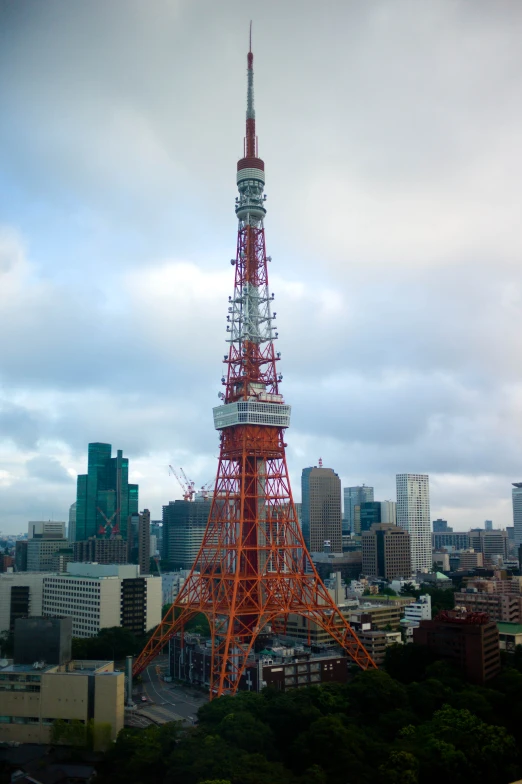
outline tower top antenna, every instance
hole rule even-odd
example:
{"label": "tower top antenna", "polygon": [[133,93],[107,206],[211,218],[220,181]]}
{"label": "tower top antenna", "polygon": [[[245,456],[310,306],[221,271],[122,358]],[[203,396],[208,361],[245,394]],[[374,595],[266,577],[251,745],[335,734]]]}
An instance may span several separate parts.
{"label": "tower top antenna", "polygon": [[249,32],[249,53],[252,53],[252,21],[250,21]]}

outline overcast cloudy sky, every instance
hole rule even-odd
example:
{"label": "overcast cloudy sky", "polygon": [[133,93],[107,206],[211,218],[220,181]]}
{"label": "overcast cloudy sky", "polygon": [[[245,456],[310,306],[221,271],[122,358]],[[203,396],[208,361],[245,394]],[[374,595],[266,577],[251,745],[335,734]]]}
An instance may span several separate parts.
{"label": "overcast cloudy sky", "polygon": [[220,388],[228,295],[232,290],[236,232],[234,209],[236,160],[242,155],[248,21],[253,16],[257,127],[267,174],[267,241],[277,305],[284,394],[293,407],[288,454],[296,500],[300,499],[300,470],[321,458],[349,484],[374,484],[377,499],[394,498],[396,472],[429,472],[433,517],[444,516],[460,530],[492,518],[495,525],[511,524],[511,482],[522,479],[522,156],[521,152],[522,4],[517,0],[326,0],[266,0],[261,4],[220,0],[0,0],[0,530],[25,531],[28,519],[65,519],[75,495],[75,475],[85,471],[88,441],[108,441],[130,458],[131,479],[140,483],[140,505],[160,517],[162,504],[181,495],[167,465],[181,466],[198,483],[207,483],[215,474],[218,440],[210,414]]}

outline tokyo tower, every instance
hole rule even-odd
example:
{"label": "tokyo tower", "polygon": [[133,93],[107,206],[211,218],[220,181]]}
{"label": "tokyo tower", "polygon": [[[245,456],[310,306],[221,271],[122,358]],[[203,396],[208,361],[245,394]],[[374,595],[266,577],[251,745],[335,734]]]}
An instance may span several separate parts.
{"label": "tokyo tower", "polygon": [[226,372],[222,379],[221,404],[214,409],[214,424],[220,435],[220,453],[214,493],[208,522],[198,557],[177,598],[134,663],[133,675],[141,673],[175,633],[182,632],[187,621],[203,612],[209,621],[211,636],[210,698],[235,693],[258,634],[268,626],[283,634],[289,614],[297,614],[323,628],[363,670],[376,666],[336,605],[318,575],[304,543],[292,497],[285,454],[285,429],[290,425],[290,406],[285,403],[279,387],[282,377],[276,368],[281,355],[274,350],[277,334],[273,309],[274,295],[269,292],[264,226],[265,213],[265,165],[258,155],[254,106],[253,57],[251,46],[247,56],[248,78],[244,155],[237,164],[238,195],[235,206],[238,225],[234,291],[228,302]]}

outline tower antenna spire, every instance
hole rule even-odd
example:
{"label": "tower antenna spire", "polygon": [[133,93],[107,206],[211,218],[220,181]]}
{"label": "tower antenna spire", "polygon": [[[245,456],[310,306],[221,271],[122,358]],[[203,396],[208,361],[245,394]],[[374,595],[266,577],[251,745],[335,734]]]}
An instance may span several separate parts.
{"label": "tower antenna spire", "polygon": [[[220,452],[215,486],[203,540],[192,568],[175,600],[134,663],[133,676],[139,675],[172,639],[176,674],[186,665],[184,625],[202,612],[208,620],[211,638],[211,654],[208,672],[201,677],[210,686],[209,699],[233,694],[254,678],[259,668],[252,665],[256,639],[264,628],[286,636],[288,616],[302,616],[309,631],[322,629],[363,669],[377,667],[319,577],[312,559],[299,523],[290,485],[285,450],[291,410],[280,391],[282,376],[277,367],[281,354],[274,349],[278,336],[268,278],[268,261],[265,243],[265,164],[257,155],[253,93],[253,59],[250,30],[245,156],[237,162],[235,211],[238,222],[233,295],[228,297],[226,370],[221,379],[225,392],[219,392],[220,404],[213,409],[215,429],[220,432]],[[164,534],[168,547],[172,532]]]}
{"label": "tower antenna spire", "polygon": [[249,41],[249,51],[247,55],[247,103],[246,120],[245,151],[245,158],[253,158],[257,156],[257,145],[255,123],[254,94],[253,65],[252,38],[252,22],[250,22]]}

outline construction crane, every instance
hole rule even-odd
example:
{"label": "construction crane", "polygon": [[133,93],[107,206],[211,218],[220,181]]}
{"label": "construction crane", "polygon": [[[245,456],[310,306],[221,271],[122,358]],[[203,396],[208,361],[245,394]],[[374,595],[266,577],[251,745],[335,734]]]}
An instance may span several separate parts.
{"label": "construction crane", "polygon": [[117,522],[113,525],[113,521],[119,513],[119,509],[116,510],[113,515],[109,519],[107,516],[98,506],[97,510],[105,520],[105,526],[100,524],[99,532],[98,530],[99,535],[106,535],[108,529],[110,526],[111,534],[111,538],[115,535],[119,533],[119,527]]}
{"label": "construction crane", "polygon": [[169,468],[170,470],[177,480],[183,492],[183,499],[187,501],[192,501],[196,491],[195,490],[194,482],[189,482],[182,469],[180,469],[183,475],[185,481],[183,481],[175,470],[172,465],[169,464]]}
{"label": "construction crane", "polygon": [[214,479],[212,479],[201,487],[200,491],[202,495],[203,499],[207,500],[209,496],[211,487],[212,487],[214,483]]}
{"label": "construction crane", "polygon": [[193,500],[196,493],[195,487],[195,483],[193,480],[189,480],[186,475],[182,467],[180,467],[180,471],[185,482],[187,487],[187,490],[190,494],[190,499],[188,500]]}

